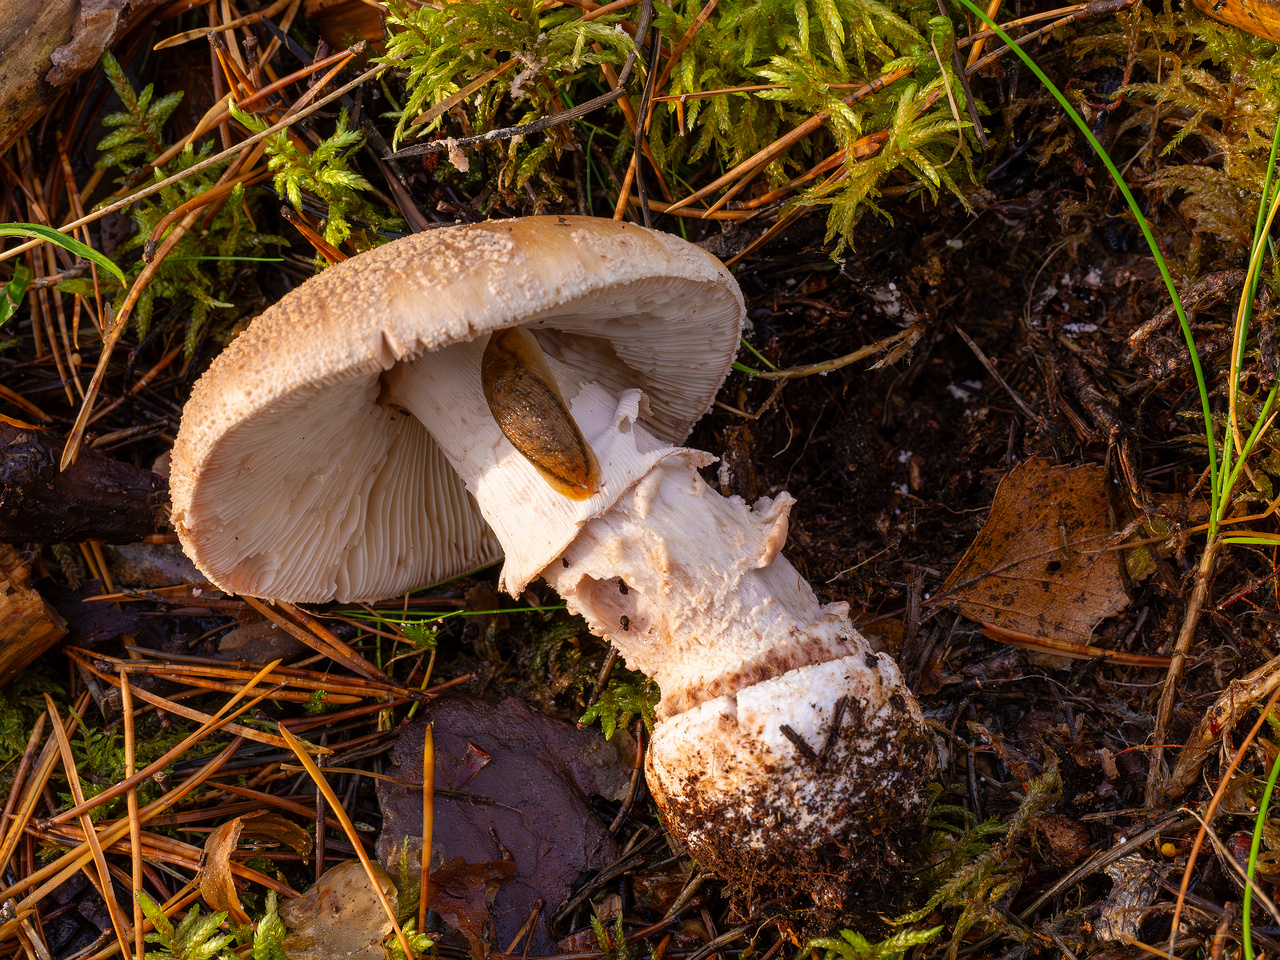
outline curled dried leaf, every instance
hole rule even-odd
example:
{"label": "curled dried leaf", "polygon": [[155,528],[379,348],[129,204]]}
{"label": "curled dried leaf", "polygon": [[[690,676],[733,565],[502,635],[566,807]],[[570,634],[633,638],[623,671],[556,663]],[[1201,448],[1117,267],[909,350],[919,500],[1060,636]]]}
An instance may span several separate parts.
{"label": "curled dried leaf", "polygon": [[240,903],[231,867],[232,857],[237,848],[242,832],[248,837],[278,841],[293,847],[304,859],[309,856],[313,843],[309,834],[298,825],[276,813],[263,813],[233,819],[212,831],[206,841],[204,859],[199,876],[199,884],[202,897],[216,911],[225,911],[233,921],[248,924],[250,920]]}

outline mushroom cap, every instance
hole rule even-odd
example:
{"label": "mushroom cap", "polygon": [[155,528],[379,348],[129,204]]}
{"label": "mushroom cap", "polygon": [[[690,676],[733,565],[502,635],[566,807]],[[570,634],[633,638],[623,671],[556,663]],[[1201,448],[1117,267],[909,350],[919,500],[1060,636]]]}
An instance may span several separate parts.
{"label": "mushroom cap", "polygon": [[244,595],[309,602],[381,599],[494,562],[502,553],[466,488],[419,421],[380,399],[383,373],[402,361],[517,324],[530,326],[548,354],[614,394],[639,387],[650,401],[638,419],[654,436],[678,444],[710,406],[734,359],[743,317],[742,297],[730,274],[716,258],[677,237],[606,219],[546,216],[451,227],[406,237],[330,267],[268,309],[219,356],[196,384],[183,416],[172,458],[172,518],[182,544],[198,568],[218,587]]}

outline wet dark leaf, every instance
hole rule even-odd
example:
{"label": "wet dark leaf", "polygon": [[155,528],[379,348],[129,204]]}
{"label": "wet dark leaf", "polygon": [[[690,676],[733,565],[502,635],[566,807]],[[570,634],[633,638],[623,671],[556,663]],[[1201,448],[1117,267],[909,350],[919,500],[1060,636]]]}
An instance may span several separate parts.
{"label": "wet dark leaf", "polygon": [[[555,943],[545,920],[565,898],[583,871],[607,865],[617,853],[614,842],[586,799],[590,793],[619,798],[629,785],[630,767],[619,759],[617,747],[594,732],[536,714],[520,701],[508,700],[497,706],[460,698],[433,703],[428,718],[434,722],[435,778],[433,865],[455,861],[475,866],[510,859],[515,875],[497,890],[491,909],[496,947],[504,951],[527,920],[538,897],[546,904],[530,944],[530,955],[553,953]],[[401,887],[417,886],[422,825],[421,774],[424,721],[406,725],[392,750],[390,774],[401,782],[379,780],[378,793],[385,820],[377,850],[381,861],[395,877],[402,868]]]}

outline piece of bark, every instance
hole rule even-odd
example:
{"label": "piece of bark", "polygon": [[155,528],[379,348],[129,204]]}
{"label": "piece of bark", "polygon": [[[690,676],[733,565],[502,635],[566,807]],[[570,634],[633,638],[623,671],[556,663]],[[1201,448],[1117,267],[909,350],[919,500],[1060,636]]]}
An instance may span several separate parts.
{"label": "piece of bark", "polygon": [[186,556],[178,543],[130,543],[114,546],[108,546],[105,550],[113,580],[119,586],[142,589],[150,589],[180,584],[200,583],[204,581],[204,577]]}
{"label": "piece of bark", "polygon": [[12,546],[0,542],[0,687],[7,683],[38,656],[58,641],[67,631],[65,622],[30,585],[30,570]]}
{"label": "piece of bark", "polygon": [[97,62],[103,52],[130,27],[155,8],[159,0],[49,0],[40,2],[12,0],[4,5],[4,16],[0,18],[0,144],[2,154],[23,131],[40,117],[59,92]]}
{"label": "piece of bark", "polygon": [[0,418],[0,541],[51,543],[96,539],[112,543],[131,543],[157,531],[166,486],[157,475],[85,449],[65,473],[58,470],[63,440],[44,430],[21,427]]}

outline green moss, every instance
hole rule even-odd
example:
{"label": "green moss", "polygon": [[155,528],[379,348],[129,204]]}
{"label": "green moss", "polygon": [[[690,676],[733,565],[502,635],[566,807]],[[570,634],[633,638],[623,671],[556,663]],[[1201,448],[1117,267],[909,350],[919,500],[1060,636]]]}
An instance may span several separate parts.
{"label": "green moss", "polygon": [[[224,201],[186,231],[143,289],[131,314],[138,336],[146,336],[158,311],[166,307],[169,320],[185,319],[184,352],[189,358],[205,325],[215,317],[228,326],[240,317],[232,297],[243,258],[260,258],[272,245],[285,242],[281,237],[261,232],[253,226],[250,196],[238,185]],[[100,169],[118,168],[127,175],[120,182],[129,183],[136,172],[155,162],[169,146],[164,138],[164,125],[183,97],[180,92],[155,98],[153,84],[136,93],[117,61],[108,52],[103,54],[102,68],[125,109],[104,117],[104,125],[115,129],[98,143]],[[165,217],[183,204],[210,190],[226,167],[225,163],[208,167],[127,208],[137,232],[115,252],[115,256],[143,250]],[[156,182],[188,169],[212,154],[211,140],[198,150],[190,145],[152,174]],[[126,284],[106,275],[99,275],[100,289],[113,299],[113,309],[121,310],[127,293],[146,265],[140,258],[125,270]],[[62,292],[94,295],[93,280],[81,278],[60,284]]]}
{"label": "green moss", "polygon": [[48,693],[62,709],[66,699],[66,689],[54,677],[44,661],[40,660],[26,668],[0,690],[0,767],[11,768],[24,751],[32,729],[38,717],[46,711],[44,694]]}
{"label": "green moss", "polygon": [[[967,809],[935,805],[930,811],[928,843],[923,858],[931,865],[920,873],[920,888],[928,893],[924,905],[893,920],[894,925],[918,924],[939,910],[959,910],[946,956],[953,960],[968,932],[978,924],[1023,943],[1030,934],[1026,927],[1011,922],[1004,905],[1017,893],[1025,873],[1027,845],[1040,818],[1054,808],[1061,799],[1063,784],[1055,753],[1046,750],[1042,772],[1028,780],[1022,801],[1007,822],[994,818],[979,824],[972,823]],[[955,816],[965,825],[958,828],[946,818]]]}
{"label": "green moss", "polygon": [[[404,222],[383,210],[365,194],[374,188],[364,177],[351,168],[351,157],[364,146],[364,136],[348,127],[348,115],[344,110],[339,117],[333,134],[323,140],[313,150],[303,150],[286,130],[270,135],[265,140],[268,168],[274,175],[274,187],[297,211],[302,212],[304,205],[304,192],[324,203],[323,227],[325,241],[338,247],[359,232],[358,247],[365,248],[384,242],[376,234],[376,229],[404,230]],[[232,107],[232,115],[254,133],[268,129],[267,121]],[[357,230],[355,220],[366,225]]]}
{"label": "green moss", "polygon": [[[126,769],[123,736],[119,727],[100,729],[83,722],[70,741],[84,796],[88,800],[124,779]],[[141,769],[158,759],[183,739],[193,726],[187,721],[172,722],[167,730],[161,730],[152,717],[139,728],[135,740],[135,769]],[[95,821],[104,817],[120,815],[127,801],[121,796],[90,810],[90,815]],[[150,777],[138,786],[139,801],[143,806],[161,796],[160,786]],[[187,751],[183,760],[207,755],[222,747],[207,740]],[[69,792],[64,792],[61,799],[69,805],[74,802]]]}
{"label": "green moss", "polygon": [[[146,955],[157,960],[239,960],[228,947],[234,938],[232,934],[222,934],[218,930],[227,917],[226,912],[217,912],[202,916],[198,905],[193,905],[175,929],[159,905],[141,890],[135,894],[147,919],[151,921],[155,929],[145,937],[146,941],[158,945],[157,949],[148,951]],[[275,960],[270,956],[258,957],[255,950],[254,960]]]}
{"label": "green moss", "polygon": [[[1129,65],[1136,80],[1115,92],[1126,108],[1113,139],[1129,135],[1128,155],[1134,158],[1127,178],[1154,200],[1171,203],[1191,230],[1183,267],[1192,277],[1215,262],[1248,256],[1280,102],[1280,49],[1276,44],[1210,19],[1190,4],[1167,5],[1159,12],[1138,2],[1128,12],[1083,26],[1068,43],[1068,55],[1081,73],[1103,66]],[[1087,120],[1096,118],[1097,107],[1083,102]]]}
{"label": "green moss", "polygon": [[636,679],[613,679],[594,704],[588,708],[579,720],[579,725],[586,725],[598,720],[606,739],[611,739],[616,729],[627,727],[636,715],[643,719],[647,729],[652,733],[656,707],[660,697],[660,691],[652,680],[635,673]]}
{"label": "green moss", "polygon": [[[672,68],[664,94],[689,95],[766,84],[766,89],[658,103],[648,141],[665,180],[699,186],[707,171],[694,168],[710,160],[711,171],[722,172],[755,154],[798,125],[821,113],[826,133],[801,139],[767,165],[767,180],[776,186],[839,148],[849,151],[837,176],[799,196],[799,203],[829,206],[829,234],[843,246],[860,216],[873,207],[881,183],[892,174],[935,197],[942,190],[963,196],[952,162],[967,173],[969,120],[955,116],[944,88],[964,111],[965,92],[947,64],[955,40],[952,24],[925,0],[724,0],[704,19]],[[416,7],[392,0],[386,62],[405,72],[404,105],[398,112],[397,142],[410,131],[412,120],[513,59],[517,63],[453,106],[467,134],[548,116],[602,92],[599,71],[585,69],[599,63],[619,63],[633,47],[614,16],[586,22],[571,8],[546,9],[530,0],[512,5],[502,0]],[[487,145],[473,152],[497,167],[499,185],[514,190],[538,175],[556,196],[560,191],[553,167],[567,143],[584,150],[586,124],[516,141]],[[698,0],[678,0],[670,6],[655,4],[655,21],[669,50],[689,32],[704,10]],[[844,103],[851,90],[889,71],[910,68],[912,77],[853,103]],[[870,162],[860,162],[853,145],[868,133],[885,133],[886,144]],[[622,164],[632,146],[630,128],[614,113],[609,125],[624,129],[614,148],[614,160]],[[644,80],[641,57],[630,86],[634,101]],[[438,116],[417,132],[430,133],[445,127],[445,116]]]}
{"label": "green moss", "polygon": [[929,943],[939,935],[944,927],[937,926],[923,930],[904,930],[883,941],[872,943],[860,934],[847,929],[841,931],[839,937],[816,938],[809,941],[801,956],[812,956],[811,951],[822,951],[822,960],[896,960],[913,947]]}

